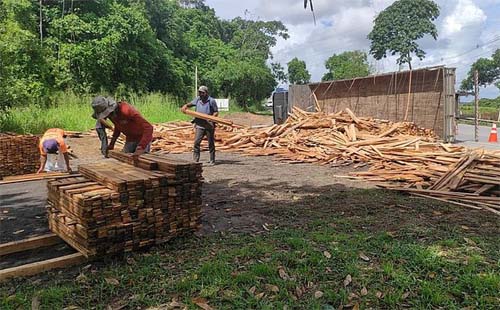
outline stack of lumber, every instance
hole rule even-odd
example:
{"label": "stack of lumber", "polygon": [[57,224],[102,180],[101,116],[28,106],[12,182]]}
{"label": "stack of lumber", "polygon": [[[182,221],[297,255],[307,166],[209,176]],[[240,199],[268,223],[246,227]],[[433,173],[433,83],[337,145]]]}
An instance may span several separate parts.
{"label": "stack of lumber", "polygon": [[[284,124],[257,128],[242,127],[244,128],[225,127],[219,128],[216,133],[216,146],[218,150],[237,152],[255,156],[273,155],[280,160],[291,163],[315,163],[333,166],[353,165],[357,167],[368,166],[367,171],[351,173],[349,177],[371,181],[392,189],[401,189],[447,200],[442,193],[452,193],[449,200],[464,204],[472,204],[477,208],[496,210],[492,205],[498,205],[499,187],[498,183],[494,183],[500,176],[500,168],[494,161],[499,159],[499,155],[492,152],[485,152],[480,155],[463,147],[439,142],[432,130],[420,128],[411,122],[393,122],[357,116],[349,109],[336,113],[308,112],[295,108]],[[191,149],[195,134],[189,123],[181,122],[156,125],[152,149],[162,153],[172,153],[185,152]],[[452,182],[453,187],[440,179],[449,174],[454,175],[444,180]],[[461,170],[455,174],[452,170],[457,164]],[[447,184],[443,188],[435,182]],[[467,198],[455,199],[458,196]],[[439,194],[432,192],[438,190]]]}
{"label": "stack of lumber", "polygon": [[[199,229],[201,221],[201,171],[192,173],[192,178],[188,180],[182,175],[170,174],[176,171],[176,167],[169,167],[168,171],[142,169],[128,164],[112,160],[93,164],[81,165],[78,169],[82,176],[65,178],[48,182],[49,195],[48,202],[49,225],[51,230],[87,257],[100,256],[143,249],[153,245],[162,243],[180,234]],[[160,169],[164,168],[166,159],[159,155],[163,165],[155,165]],[[183,164],[201,170],[201,166],[184,163]]]}
{"label": "stack of lumber", "polygon": [[8,133],[0,133],[0,179],[7,176],[27,174],[36,172],[39,166],[39,157],[40,155],[38,147],[39,139],[37,136],[29,135],[20,135]]}
{"label": "stack of lumber", "polygon": [[49,227],[51,231],[55,233],[69,244],[87,257],[107,254],[112,238],[116,238],[113,243],[126,249],[125,242],[129,240],[124,236],[127,234],[131,235],[131,226],[128,220],[126,208],[122,219],[121,211],[120,194],[84,177],[70,177],[48,182],[48,207],[47,205]]}
{"label": "stack of lumber", "polygon": [[136,161],[135,161],[132,155],[114,150],[109,152],[108,156],[118,160],[141,168],[147,170],[159,170],[166,173],[166,176],[170,184],[176,183],[199,182],[202,178],[202,167],[201,163],[197,163],[165,157],[164,155],[152,154],[144,154],[138,157]]}

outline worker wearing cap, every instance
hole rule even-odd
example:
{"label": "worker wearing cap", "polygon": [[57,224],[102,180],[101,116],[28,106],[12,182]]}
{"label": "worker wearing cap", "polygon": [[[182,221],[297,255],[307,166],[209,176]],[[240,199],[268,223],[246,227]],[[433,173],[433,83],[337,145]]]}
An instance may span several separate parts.
{"label": "worker wearing cap", "polygon": [[[193,161],[198,162],[200,158],[200,145],[203,138],[206,134],[208,141],[210,157],[209,164],[214,165],[215,163],[215,123],[203,119],[195,118],[193,121],[196,130],[193,151]],[[216,116],[218,116],[218,108],[215,99],[209,96],[208,89],[206,86],[201,86],[198,90],[198,97],[191,102],[186,104],[181,108],[184,113],[189,107],[196,107],[196,112]]]}
{"label": "worker wearing cap", "polygon": [[114,99],[98,96],[92,100],[92,107],[94,111],[92,117],[97,120],[102,119],[110,119],[114,126],[113,136],[107,148],[108,151],[113,150],[116,141],[122,132],[126,137],[126,141],[122,152],[131,153],[136,157],[146,152],[149,152],[153,135],[153,126],[132,106],[126,102],[122,101],[117,103]]}
{"label": "worker wearing cap", "polygon": [[40,161],[40,167],[37,173],[44,171],[47,163],[47,158],[49,154],[55,155],[59,153],[59,156],[63,155],[66,168],[67,172],[72,172],[69,164],[69,160],[68,147],[64,139],[65,135],[64,130],[57,128],[51,128],[46,131],[42,137],[39,143],[39,148],[41,156]]}

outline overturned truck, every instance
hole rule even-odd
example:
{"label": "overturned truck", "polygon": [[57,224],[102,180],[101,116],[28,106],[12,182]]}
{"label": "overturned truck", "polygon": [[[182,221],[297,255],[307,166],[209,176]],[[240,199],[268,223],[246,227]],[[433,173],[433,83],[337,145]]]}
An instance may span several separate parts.
{"label": "overturned truck", "polygon": [[440,66],[409,71],[394,72],[346,80],[329,81],[304,85],[291,85],[288,94],[288,112],[295,106],[307,111],[321,110],[328,113],[338,112],[348,108],[359,116],[388,120],[396,122],[403,121],[413,122],[420,127],[431,129],[442,139],[448,142],[455,141],[457,108],[455,98],[455,68],[448,68]]}

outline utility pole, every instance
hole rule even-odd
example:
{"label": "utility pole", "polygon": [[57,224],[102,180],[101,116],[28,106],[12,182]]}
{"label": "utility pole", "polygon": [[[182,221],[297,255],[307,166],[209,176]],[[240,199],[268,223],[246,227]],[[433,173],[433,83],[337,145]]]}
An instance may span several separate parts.
{"label": "utility pole", "polygon": [[39,22],[40,40],[40,44],[43,44],[43,30],[42,17],[43,19],[42,12],[42,0],[40,0],[39,3]]}
{"label": "utility pole", "polygon": [[475,141],[478,142],[479,140],[479,97],[478,76],[478,70],[474,70],[474,86],[475,106],[474,104],[475,115],[474,119]]}
{"label": "utility pole", "polygon": [[198,73],[197,66],[195,66],[195,84],[194,97],[196,97],[198,92]]}

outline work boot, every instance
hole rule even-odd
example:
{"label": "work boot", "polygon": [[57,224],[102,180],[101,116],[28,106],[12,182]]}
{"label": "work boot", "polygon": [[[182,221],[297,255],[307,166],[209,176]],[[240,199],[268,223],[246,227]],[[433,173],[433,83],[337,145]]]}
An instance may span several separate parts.
{"label": "work boot", "polygon": [[193,161],[195,162],[199,162],[200,158],[200,153],[193,153]]}
{"label": "work boot", "polygon": [[216,165],[215,164],[215,153],[210,153],[210,160],[206,163],[210,166]]}

